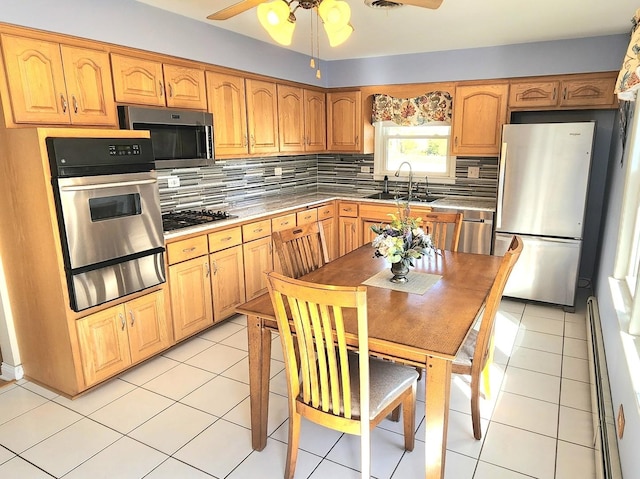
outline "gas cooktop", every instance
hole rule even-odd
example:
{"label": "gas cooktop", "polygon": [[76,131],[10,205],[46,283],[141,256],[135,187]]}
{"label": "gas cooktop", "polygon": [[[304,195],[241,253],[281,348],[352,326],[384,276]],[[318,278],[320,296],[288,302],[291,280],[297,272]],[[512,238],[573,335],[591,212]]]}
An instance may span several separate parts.
{"label": "gas cooktop", "polygon": [[187,210],[183,211],[171,212],[162,215],[163,227],[163,231],[169,231],[207,223],[222,220],[237,218],[237,215],[231,215],[227,212],[220,211],[204,210],[197,211],[195,210]]}

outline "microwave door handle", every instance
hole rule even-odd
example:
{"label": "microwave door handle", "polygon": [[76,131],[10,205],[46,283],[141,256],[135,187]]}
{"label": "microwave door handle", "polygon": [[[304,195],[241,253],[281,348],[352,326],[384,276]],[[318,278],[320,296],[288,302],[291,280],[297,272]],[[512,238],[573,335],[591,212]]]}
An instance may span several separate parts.
{"label": "microwave door handle", "polygon": [[206,153],[206,159],[213,159],[213,154],[212,150],[213,146],[213,127],[210,125],[204,125],[204,133],[205,131],[204,137],[202,140],[204,144],[204,149]]}
{"label": "microwave door handle", "polygon": [[149,180],[127,181],[120,182],[116,182],[97,184],[86,185],[72,186],[64,186],[60,187],[60,191],[82,191],[99,189],[120,187],[125,186],[133,186],[138,185],[153,184],[157,182],[154,178]]}

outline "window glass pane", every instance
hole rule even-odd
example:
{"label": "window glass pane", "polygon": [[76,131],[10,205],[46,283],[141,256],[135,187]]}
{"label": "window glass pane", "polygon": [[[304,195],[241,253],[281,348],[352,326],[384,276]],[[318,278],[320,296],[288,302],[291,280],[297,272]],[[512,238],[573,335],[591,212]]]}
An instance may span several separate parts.
{"label": "window glass pane", "polygon": [[398,138],[390,138],[387,144],[387,164],[390,169],[397,169],[403,161],[407,161],[411,164],[414,171],[445,173],[447,168],[447,159],[448,143],[447,139],[434,139],[418,138],[414,139]]}

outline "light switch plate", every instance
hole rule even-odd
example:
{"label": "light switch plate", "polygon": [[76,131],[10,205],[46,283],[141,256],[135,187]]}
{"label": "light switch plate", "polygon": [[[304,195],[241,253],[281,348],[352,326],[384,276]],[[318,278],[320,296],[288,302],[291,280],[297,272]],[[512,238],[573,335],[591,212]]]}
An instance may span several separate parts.
{"label": "light switch plate", "polygon": [[468,167],[468,178],[479,178],[479,167]]}
{"label": "light switch plate", "polygon": [[277,176],[282,176],[283,171],[282,167],[275,167],[274,170],[274,174]]}
{"label": "light switch plate", "polygon": [[171,188],[176,188],[180,186],[180,177],[170,176],[168,178],[168,187]]}

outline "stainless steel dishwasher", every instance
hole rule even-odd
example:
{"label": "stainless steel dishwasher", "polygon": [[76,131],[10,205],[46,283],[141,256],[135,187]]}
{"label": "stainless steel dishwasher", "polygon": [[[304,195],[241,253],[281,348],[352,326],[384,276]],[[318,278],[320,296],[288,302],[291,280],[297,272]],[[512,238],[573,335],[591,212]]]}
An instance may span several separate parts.
{"label": "stainless steel dishwasher", "polygon": [[492,253],[493,218],[494,214],[492,211],[456,209],[433,207],[433,212],[442,212],[463,213],[463,220],[459,242],[458,251],[472,253],[488,255]]}

